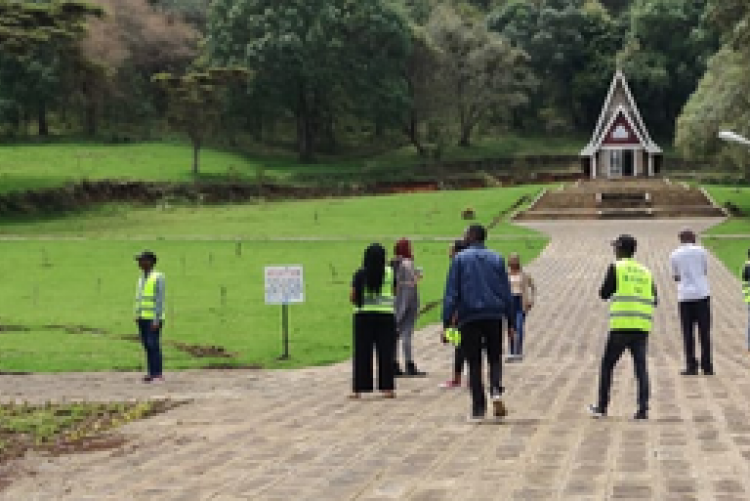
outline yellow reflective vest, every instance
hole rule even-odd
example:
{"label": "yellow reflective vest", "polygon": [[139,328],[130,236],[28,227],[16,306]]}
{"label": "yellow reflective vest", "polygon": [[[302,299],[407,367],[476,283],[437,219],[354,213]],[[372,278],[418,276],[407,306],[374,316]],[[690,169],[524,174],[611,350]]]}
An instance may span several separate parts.
{"label": "yellow reflective vest", "polygon": [[[139,280],[138,284],[135,307],[136,318],[147,320],[156,320],[156,286],[157,282],[163,275],[159,272],[155,271],[151,271],[144,281],[143,277]],[[164,321],[165,315],[163,310],[159,319]]]}
{"label": "yellow reflective vest", "polygon": [[[744,299],[746,303],[750,304],[750,281],[748,281],[743,279],[743,293]],[[741,272],[741,277],[744,277],[745,271],[750,265],[750,261],[745,262],[745,266]]]}
{"label": "yellow reflective vest", "polygon": [[652,331],[655,300],[653,292],[653,278],[651,272],[645,267],[632,259],[623,259],[617,261],[615,265],[616,273],[616,291],[611,299],[610,310],[610,330],[636,330],[648,332]]}
{"label": "yellow reflective vest", "polygon": [[369,291],[365,288],[363,296],[363,303],[361,307],[355,308],[355,312],[363,312],[394,313],[395,300],[394,279],[393,270],[391,266],[386,266],[382,289],[379,293]]}

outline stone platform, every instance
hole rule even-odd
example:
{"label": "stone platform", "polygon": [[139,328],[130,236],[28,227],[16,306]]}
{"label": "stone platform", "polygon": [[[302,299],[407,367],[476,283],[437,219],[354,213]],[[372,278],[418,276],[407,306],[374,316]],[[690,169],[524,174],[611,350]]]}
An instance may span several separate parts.
{"label": "stone platform", "polygon": [[716,206],[704,190],[681,183],[676,184],[664,179],[638,179],[583,181],[557,189],[548,190],[527,210],[516,216],[517,220],[600,219],[664,218],[689,217],[721,217],[725,215],[724,210]]}
{"label": "stone platform", "polygon": [[[428,328],[418,334],[416,350],[419,364],[430,372],[428,378],[400,380],[397,400],[349,401],[350,363],[293,371],[245,371],[168,373],[164,386],[139,385],[137,375],[117,373],[0,377],[0,398],[39,401],[64,398],[113,399],[169,396],[193,401],[168,413],[129,425],[121,431],[130,440],[119,449],[55,458],[36,456],[0,468],[16,472],[13,484],[0,493],[0,499],[16,501],[83,500],[236,501],[435,500],[530,501],[565,500],[743,501],[750,498],[750,363],[745,338],[747,312],[736,276],[712,258],[710,264],[712,286],[716,377],[680,377],[683,359],[674,288],[666,263],[680,228],[689,225],[699,231],[715,221],[635,221],[545,222],[532,225],[552,236],[550,245],[530,267],[540,291],[538,304],[529,317],[525,361],[503,367],[510,415],[503,424],[468,425],[464,420],[469,410],[468,391],[437,388],[449,375],[452,351],[438,342],[438,328]],[[584,406],[594,400],[600,359],[606,334],[607,307],[596,296],[606,268],[612,260],[609,239],[625,230],[639,238],[639,258],[654,270],[660,301],[649,356],[653,393],[651,419],[647,423],[630,421],[635,405],[632,363],[626,355],[617,369],[609,418],[596,421],[585,415]]]}

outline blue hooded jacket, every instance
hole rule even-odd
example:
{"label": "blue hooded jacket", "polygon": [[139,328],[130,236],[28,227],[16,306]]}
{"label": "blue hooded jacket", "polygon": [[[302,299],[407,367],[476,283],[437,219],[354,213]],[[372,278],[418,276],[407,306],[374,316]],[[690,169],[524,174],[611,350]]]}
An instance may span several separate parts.
{"label": "blue hooded jacket", "polygon": [[457,254],[451,262],[444,298],[443,313],[443,324],[446,328],[451,325],[456,314],[459,328],[469,322],[480,320],[501,320],[505,318],[509,320],[513,318],[513,305],[510,284],[504,260],[498,253],[487,249],[481,244],[472,244],[469,248]]}

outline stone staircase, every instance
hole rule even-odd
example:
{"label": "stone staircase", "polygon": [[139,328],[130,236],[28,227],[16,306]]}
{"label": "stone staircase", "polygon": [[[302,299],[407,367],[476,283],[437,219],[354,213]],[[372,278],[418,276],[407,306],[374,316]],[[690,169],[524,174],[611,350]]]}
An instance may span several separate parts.
{"label": "stone staircase", "polygon": [[681,183],[673,183],[666,179],[623,179],[613,180],[579,181],[574,184],[546,191],[530,208],[516,215],[516,220],[573,219],[613,219],[646,218],[708,217],[722,217],[726,215],[724,209],[715,205],[703,190]]}

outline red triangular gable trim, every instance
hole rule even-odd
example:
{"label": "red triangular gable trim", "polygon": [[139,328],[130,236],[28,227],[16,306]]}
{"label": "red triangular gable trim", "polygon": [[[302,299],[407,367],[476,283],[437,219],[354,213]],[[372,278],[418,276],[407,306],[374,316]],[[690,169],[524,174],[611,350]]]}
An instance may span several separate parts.
{"label": "red triangular gable trim", "polygon": [[630,146],[641,145],[637,132],[635,131],[631,122],[621,111],[618,115],[607,132],[602,143],[602,144],[610,146]]}

